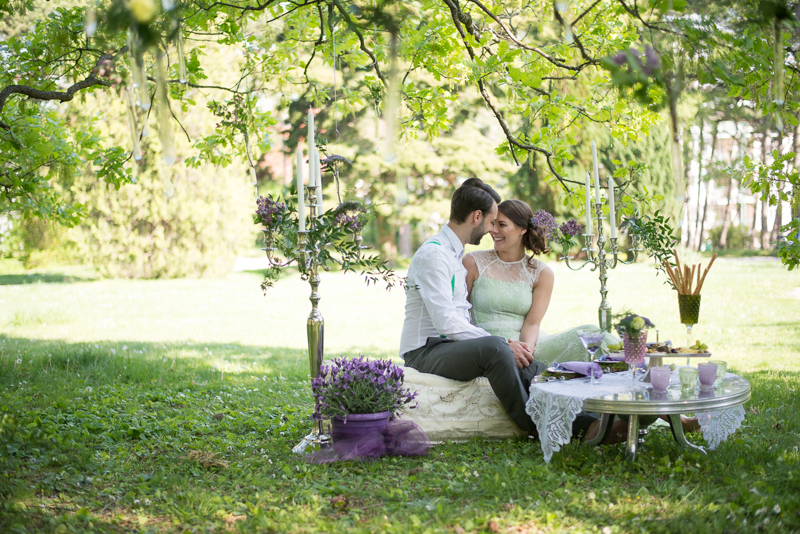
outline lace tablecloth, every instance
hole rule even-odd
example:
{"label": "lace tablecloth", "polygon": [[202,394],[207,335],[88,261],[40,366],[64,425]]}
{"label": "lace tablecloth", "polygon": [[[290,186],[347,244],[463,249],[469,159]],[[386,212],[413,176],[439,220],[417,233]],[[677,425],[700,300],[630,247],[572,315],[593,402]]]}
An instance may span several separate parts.
{"label": "lace tablecloth", "polygon": [[[652,389],[652,385],[636,380],[632,386],[629,372],[606,373],[599,384],[591,387],[585,379],[579,379],[532,384],[526,410],[531,417],[537,428],[545,461],[549,462],[555,452],[571,441],[572,424],[577,416],[582,410],[584,400],[608,395],[623,394]],[[704,436],[712,450],[740,427],[744,419],[744,408],[740,405],[716,411],[697,413],[698,421]],[[679,384],[678,371],[671,373],[670,384]],[[725,377],[732,376],[729,372]]]}

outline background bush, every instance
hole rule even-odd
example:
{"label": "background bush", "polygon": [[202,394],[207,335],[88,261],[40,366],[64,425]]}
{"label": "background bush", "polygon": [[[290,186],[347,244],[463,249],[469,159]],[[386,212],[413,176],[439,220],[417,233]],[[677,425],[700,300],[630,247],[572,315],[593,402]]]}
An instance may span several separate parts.
{"label": "background bush", "polygon": [[237,254],[251,239],[253,226],[250,214],[254,209],[253,189],[249,185],[241,167],[232,166],[224,169],[207,166],[195,169],[179,163],[167,168],[159,164],[148,164],[148,169],[139,175],[137,184],[123,186],[119,190],[107,185],[92,174],[87,173],[77,179],[73,189],[76,199],[88,207],[88,215],[80,226],[72,230],[71,235],[83,259],[94,264],[103,276],[133,278],[167,278],[191,276],[216,276],[231,272]]}

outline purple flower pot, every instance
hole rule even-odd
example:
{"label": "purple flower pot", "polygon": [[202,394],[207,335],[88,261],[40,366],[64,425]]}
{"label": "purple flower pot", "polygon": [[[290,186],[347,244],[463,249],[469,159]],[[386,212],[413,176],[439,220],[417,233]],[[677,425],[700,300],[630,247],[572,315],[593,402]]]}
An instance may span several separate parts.
{"label": "purple flower pot", "polygon": [[352,438],[356,438],[374,432],[383,432],[387,425],[391,414],[390,410],[378,413],[362,414],[350,414],[346,418],[337,416],[332,419],[332,426],[331,433],[334,442],[345,439]]}

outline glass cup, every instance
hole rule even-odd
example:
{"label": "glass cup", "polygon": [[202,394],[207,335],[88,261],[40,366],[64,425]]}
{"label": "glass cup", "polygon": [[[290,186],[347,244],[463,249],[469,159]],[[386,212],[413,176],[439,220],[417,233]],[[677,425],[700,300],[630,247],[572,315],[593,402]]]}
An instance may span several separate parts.
{"label": "glass cup", "polygon": [[724,378],[727,371],[727,362],[722,360],[709,360],[709,363],[717,364],[717,376],[713,387],[722,387]]}
{"label": "glass cup", "polygon": [[717,376],[717,364],[706,362],[698,363],[698,372],[700,384],[702,389],[712,389]]}
{"label": "glass cup", "polygon": [[681,367],[679,370],[679,376],[681,385],[683,390],[693,390],[697,383],[699,373],[697,368],[689,367]]}
{"label": "glass cup", "polygon": [[655,391],[665,391],[669,385],[671,370],[668,366],[658,366],[650,368],[651,383]]}

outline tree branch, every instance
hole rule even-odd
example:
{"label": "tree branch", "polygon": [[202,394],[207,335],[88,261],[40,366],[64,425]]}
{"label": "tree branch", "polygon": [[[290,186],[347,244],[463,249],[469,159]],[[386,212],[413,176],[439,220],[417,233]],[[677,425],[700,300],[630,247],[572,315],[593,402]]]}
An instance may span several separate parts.
{"label": "tree branch", "polygon": [[[49,91],[37,89],[26,85],[10,85],[0,90],[0,114],[1,114],[7,100],[12,94],[22,94],[38,100],[67,102],[72,100],[77,92],[97,85],[107,87],[111,87],[111,82],[99,78],[95,75],[93,70],[85,79],[75,83],[64,91]],[[127,44],[117,52],[113,53],[104,54],[97,59],[95,67],[99,66],[103,62],[109,60],[114,60],[128,50]],[[0,121],[0,127],[6,130],[10,130],[10,126]]]}
{"label": "tree branch", "polygon": [[[479,92],[501,127],[509,143],[512,155],[516,163],[519,165],[516,155],[513,148],[515,146],[527,151],[534,151],[543,154],[546,159],[551,172],[559,181],[567,192],[571,191],[567,184],[567,180],[556,171],[551,159],[553,155],[551,151],[532,145],[523,144],[515,138],[502,115],[492,100],[487,90],[484,80],[481,77],[478,81]],[[459,17],[460,11],[454,0],[444,0],[450,9],[454,23],[471,58],[475,60],[475,53],[471,46],[466,42],[466,36]]]}
{"label": "tree branch", "polygon": [[467,0],[477,6],[501,27],[508,38],[518,46],[523,49],[535,52],[554,65],[559,67],[578,72],[586,65],[571,66],[564,63],[551,56],[539,47],[532,47],[519,41],[510,29],[493,13],[478,0]]}
{"label": "tree branch", "polygon": [[349,29],[355,33],[359,40],[361,50],[371,58],[376,74],[383,84],[385,88],[388,88],[388,82],[384,77],[380,69],[376,56],[367,48],[363,35],[342,6],[339,0],[333,0],[333,3],[347,24]]}

